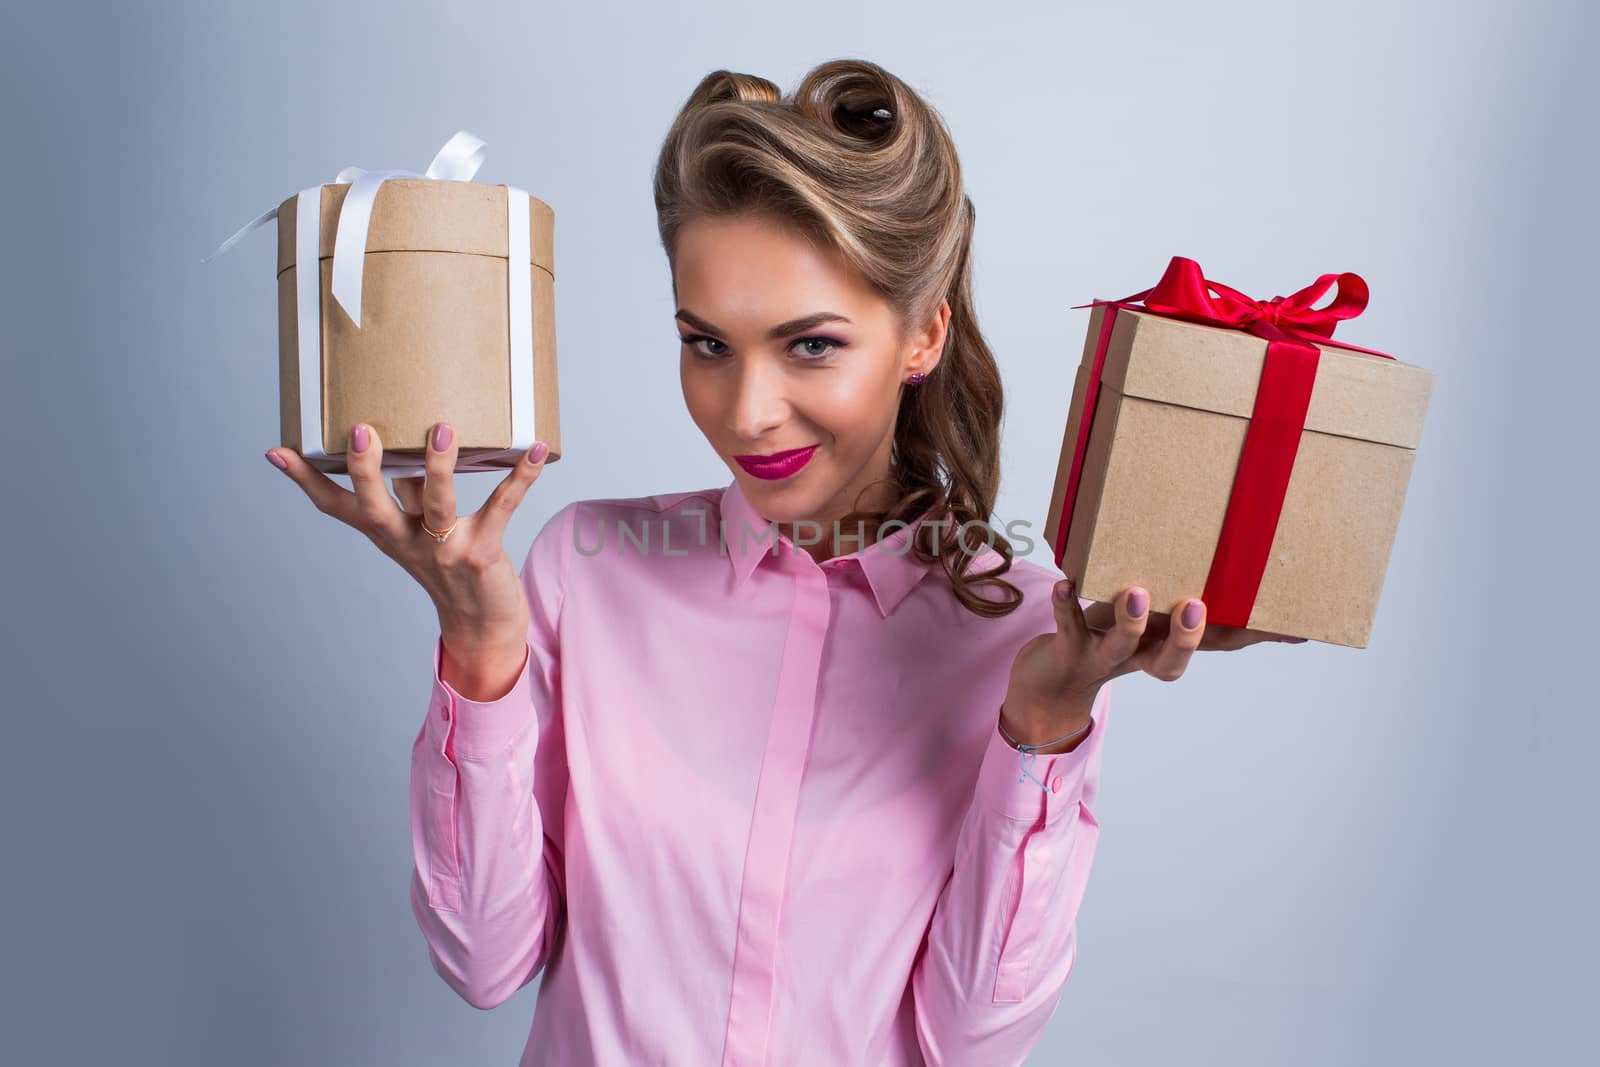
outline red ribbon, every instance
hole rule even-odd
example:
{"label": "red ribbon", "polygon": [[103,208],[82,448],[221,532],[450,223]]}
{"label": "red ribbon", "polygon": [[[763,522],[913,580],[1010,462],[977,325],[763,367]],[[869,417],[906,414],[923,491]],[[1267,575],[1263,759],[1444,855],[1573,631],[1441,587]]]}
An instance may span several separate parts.
{"label": "red ribbon", "polygon": [[[1304,425],[1323,344],[1393,359],[1389,354],[1330,340],[1337,322],[1360,315],[1370,295],[1365,281],[1355,273],[1326,274],[1289,296],[1260,301],[1206,278],[1196,261],[1175,255],[1158,284],[1117,301],[1094,301],[1076,308],[1107,306],[1097,341],[1054,548],[1056,566],[1061,566],[1097,399],[1103,366],[1118,309],[1137,310],[1212,326],[1240,330],[1269,340],[1250,421],[1216,549],[1201,598],[1206,603],[1208,623],[1244,627],[1248,622],[1269,558]],[[1334,285],[1334,300],[1322,309],[1311,306]]]}

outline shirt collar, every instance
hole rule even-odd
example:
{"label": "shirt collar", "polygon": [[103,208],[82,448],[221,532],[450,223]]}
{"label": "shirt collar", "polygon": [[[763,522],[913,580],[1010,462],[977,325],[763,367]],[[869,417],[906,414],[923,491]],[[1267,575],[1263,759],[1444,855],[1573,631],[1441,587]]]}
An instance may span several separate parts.
{"label": "shirt collar", "polygon": [[[786,553],[796,557],[802,566],[818,567],[808,553],[792,545],[771,527],[768,519],[758,513],[743,492],[736,478],[723,489],[720,507],[724,538],[736,588],[742,587],[762,560]],[[835,560],[855,559],[865,575],[881,615],[886,618],[936,564],[919,560],[908,542],[919,522],[931,512],[931,507],[908,527],[898,528],[878,541],[858,551],[839,556]]]}

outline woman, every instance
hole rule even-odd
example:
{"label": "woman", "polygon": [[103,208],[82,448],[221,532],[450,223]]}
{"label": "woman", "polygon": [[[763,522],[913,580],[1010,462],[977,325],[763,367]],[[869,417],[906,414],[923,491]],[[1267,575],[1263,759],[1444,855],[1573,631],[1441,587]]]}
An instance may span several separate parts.
{"label": "woman", "polygon": [[396,480],[398,503],[385,491],[376,432],[352,428],[349,493],[283,447],[270,452],[322,510],[361,530],[423,585],[439,611],[433,694],[412,752],[413,906],[437,973],[470,1004],[490,1009],[543,973],[524,1064],[1020,1064],[1052,1015],[1075,959],[1075,924],[1099,836],[1094,811],[1111,678],[1137,670],[1175,680],[1197,648],[1236,648],[1278,635],[1206,628],[1200,602],[1170,605],[1178,625],[1152,622],[1143,589],[1091,608],[987,525],[999,484],[1000,375],[973,315],[969,252],[974,218],[951,141],[937,113],[907,85],[871,62],[833,61],[813,69],[787,99],[768,80],[718,70],[703,80],[680,113],[660,153],[654,191],[681,332],[681,382],[689,414],[733,476],[723,488],[566,504],[537,534],[518,575],[501,543],[508,519],[543,470],[538,444],[472,516],[456,516],[449,423],[435,426],[424,477]]}

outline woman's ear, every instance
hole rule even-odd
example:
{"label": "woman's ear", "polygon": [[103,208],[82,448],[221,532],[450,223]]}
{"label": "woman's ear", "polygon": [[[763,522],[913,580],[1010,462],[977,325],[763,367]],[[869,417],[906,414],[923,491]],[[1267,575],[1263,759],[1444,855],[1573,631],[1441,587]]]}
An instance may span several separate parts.
{"label": "woman's ear", "polygon": [[911,357],[907,369],[913,372],[931,373],[940,361],[946,340],[951,310],[948,300],[943,300],[939,306],[927,327],[913,337]]}

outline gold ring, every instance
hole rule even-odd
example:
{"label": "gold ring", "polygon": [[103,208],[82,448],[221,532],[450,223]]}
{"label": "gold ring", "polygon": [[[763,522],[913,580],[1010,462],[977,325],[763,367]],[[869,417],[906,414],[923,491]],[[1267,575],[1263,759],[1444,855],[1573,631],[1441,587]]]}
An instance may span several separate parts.
{"label": "gold ring", "polygon": [[437,543],[443,544],[459,523],[459,516],[449,529],[442,532],[437,532],[429,528],[424,517],[419,515],[419,522],[423,530],[435,539]]}

